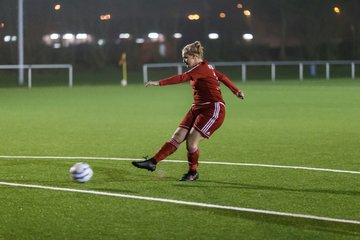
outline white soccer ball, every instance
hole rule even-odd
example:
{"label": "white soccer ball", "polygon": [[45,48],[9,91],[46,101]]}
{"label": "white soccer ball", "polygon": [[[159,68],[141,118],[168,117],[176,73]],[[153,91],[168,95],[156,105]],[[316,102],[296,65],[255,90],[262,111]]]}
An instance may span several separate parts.
{"label": "white soccer ball", "polygon": [[92,178],[93,174],[93,171],[89,164],[82,162],[80,162],[75,164],[70,168],[70,172],[73,179],[78,182],[83,183],[88,181]]}
{"label": "white soccer ball", "polygon": [[121,85],[123,86],[127,86],[127,81],[128,80],[124,79],[122,80],[121,81]]}

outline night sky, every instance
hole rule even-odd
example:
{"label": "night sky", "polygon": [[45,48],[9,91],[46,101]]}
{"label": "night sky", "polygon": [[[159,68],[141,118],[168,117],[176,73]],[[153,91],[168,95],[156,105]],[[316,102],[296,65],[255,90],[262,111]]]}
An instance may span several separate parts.
{"label": "night sky", "polygon": [[[343,1],[339,0],[246,0],[242,1],[224,0],[127,0],[24,0],[25,41],[36,43],[42,40],[43,35],[55,32],[60,34],[81,32],[91,34],[97,39],[105,39],[110,43],[116,43],[120,33],[130,33],[133,39],[141,37],[145,39],[149,32],[158,32],[164,34],[166,42],[172,40],[175,31],[184,34],[180,44],[197,40],[214,45],[208,38],[208,34],[214,32],[219,34],[218,47],[226,49],[225,55],[229,55],[237,48],[244,47],[247,43],[242,39],[243,33],[250,33],[255,36],[251,43],[260,47],[271,48],[291,47],[296,46],[307,49],[323,44],[327,45],[335,43],[349,42],[358,47],[360,36],[360,0]],[[5,23],[0,30],[0,41],[5,35],[17,35],[17,0],[0,0],[0,23]],[[198,13],[201,18],[197,21],[191,21],[187,19],[188,14]],[[107,21],[100,21],[101,14],[111,14],[111,19]],[[337,5],[342,10],[339,15],[333,11]],[[244,15],[244,10],[252,11],[250,18]],[[53,10],[56,4],[61,4],[61,9],[57,11]],[[218,17],[221,12],[226,14],[225,18]],[[241,9],[236,7],[239,2],[243,5]],[[300,56],[311,56],[311,52]],[[0,47],[4,47],[1,41]]]}

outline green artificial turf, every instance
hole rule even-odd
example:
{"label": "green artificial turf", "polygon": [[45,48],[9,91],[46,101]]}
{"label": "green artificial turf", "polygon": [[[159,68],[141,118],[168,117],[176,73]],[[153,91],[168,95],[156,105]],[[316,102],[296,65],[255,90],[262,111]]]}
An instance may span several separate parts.
{"label": "green artificial turf", "polygon": [[[154,154],[171,135],[192,103],[192,92],[188,85],[146,88],[141,85],[131,84],[125,88],[114,84],[106,86],[45,87],[0,89],[0,156],[70,156],[136,158]],[[235,239],[360,239],[359,225],[218,209],[98,195],[0,185],[0,239]],[[152,173],[132,167],[129,161],[86,160],[94,169],[94,178],[84,185],[73,182],[68,174],[71,165],[82,160],[76,159],[28,159],[0,158],[0,182],[4,182],[89,190],[230,206],[311,215],[360,221],[360,174],[343,173],[254,166],[238,166],[207,164],[199,164],[200,179],[196,182],[183,183],[176,180],[187,170],[186,163],[164,162],[159,164],[156,171]],[[200,143],[200,161],[265,164],[360,171],[360,123],[360,84],[359,80],[333,80],[235,82],[246,94],[245,102],[238,99],[223,86],[227,115],[223,126],[209,139]],[[182,146],[169,159],[186,160],[186,149]]]}

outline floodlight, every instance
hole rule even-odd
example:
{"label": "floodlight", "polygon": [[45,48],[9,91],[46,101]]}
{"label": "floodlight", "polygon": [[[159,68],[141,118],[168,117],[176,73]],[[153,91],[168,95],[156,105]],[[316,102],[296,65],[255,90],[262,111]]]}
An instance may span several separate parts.
{"label": "floodlight", "polygon": [[174,33],[173,37],[177,39],[178,39],[182,38],[182,34],[180,33]]}
{"label": "floodlight", "polygon": [[119,36],[120,39],[129,39],[130,38],[130,34],[128,33],[120,33]]}
{"label": "floodlight", "polygon": [[4,42],[10,42],[11,38],[11,36],[10,35],[6,35],[5,37],[4,35]]}
{"label": "floodlight", "polygon": [[63,35],[62,38],[66,40],[70,40],[74,39],[74,34],[70,33],[67,33]]}
{"label": "floodlight", "polygon": [[56,33],[52,33],[51,35],[50,33],[50,39],[55,40],[59,39],[60,38],[60,34]]}
{"label": "floodlight", "polygon": [[151,39],[155,39],[159,38],[159,33],[153,32],[152,32],[148,34],[148,37]]}
{"label": "floodlight", "polygon": [[76,35],[76,39],[87,39],[88,38],[88,34],[84,33],[79,33],[77,34]]}
{"label": "floodlight", "polygon": [[138,38],[134,41],[138,44],[141,44],[145,42],[146,41],[142,38]]}
{"label": "floodlight", "polygon": [[217,33],[209,33],[208,35],[209,39],[218,39],[219,38],[219,34]]}
{"label": "floodlight", "polygon": [[242,36],[245,41],[251,41],[253,39],[253,35],[250,33],[244,33],[246,34],[242,34],[244,35]]}

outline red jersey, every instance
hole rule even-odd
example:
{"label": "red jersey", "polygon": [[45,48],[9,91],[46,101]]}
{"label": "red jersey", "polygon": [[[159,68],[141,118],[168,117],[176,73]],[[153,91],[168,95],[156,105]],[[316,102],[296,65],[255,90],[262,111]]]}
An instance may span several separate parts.
{"label": "red jersey", "polygon": [[159,81],[160,86],[176,84],[185,82],[190,80],[190,84],[193,88],[194,104],[198,104],[210,102],[220,102],[224,103],[221,92],[220,86],[220,82],[224,83],[235,95],[239,90],[230,80],[227,76],[215,70],[207,61],[203,61],[185,73],[173,76]]}

